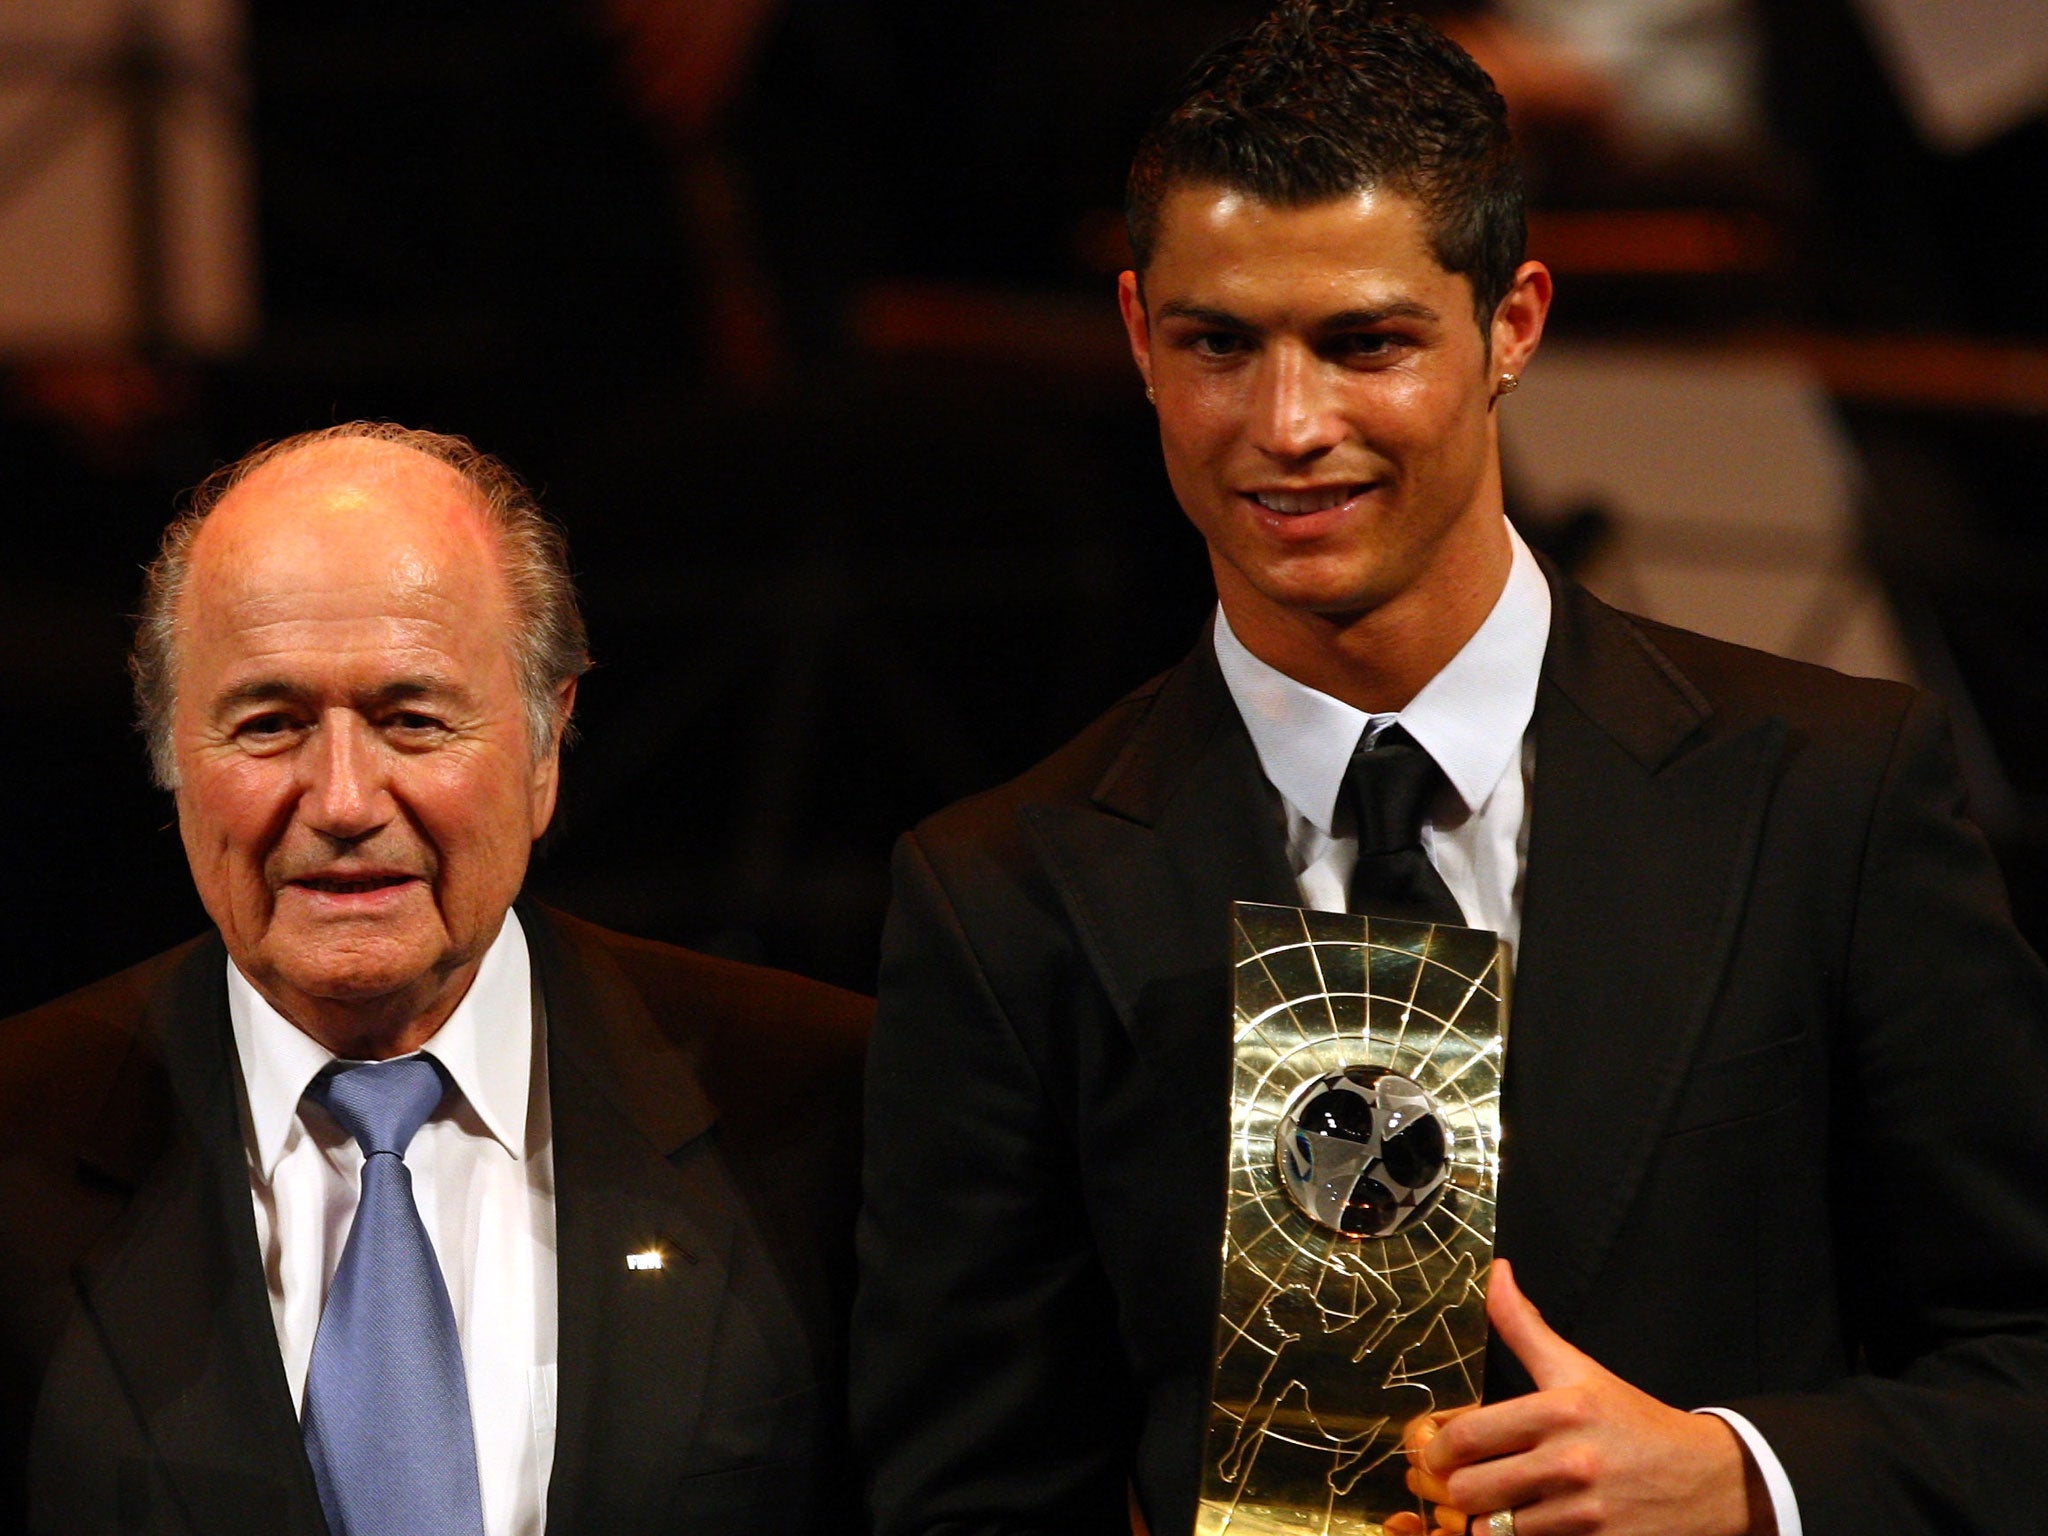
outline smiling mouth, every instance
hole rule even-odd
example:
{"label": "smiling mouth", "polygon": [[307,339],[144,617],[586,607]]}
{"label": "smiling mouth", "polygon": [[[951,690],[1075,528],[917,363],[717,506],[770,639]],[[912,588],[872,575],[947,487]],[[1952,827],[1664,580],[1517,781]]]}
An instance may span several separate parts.
{"label": "smiling mouth", "polygon": [[302,877],[289,882],[298,887],[327,894],[344,895],[364,894],[411,883],[419,877],[405,874],[391,874],[354,877]]}
{"label": "smiling mouth", "polygon": [[1366,491],[1370,487],[1362,482],[1292,491],[1286,490],[1250,491],[1243,494],[1267,511],[1284,516],[1301,516],[1330,510],[1341,505]]}

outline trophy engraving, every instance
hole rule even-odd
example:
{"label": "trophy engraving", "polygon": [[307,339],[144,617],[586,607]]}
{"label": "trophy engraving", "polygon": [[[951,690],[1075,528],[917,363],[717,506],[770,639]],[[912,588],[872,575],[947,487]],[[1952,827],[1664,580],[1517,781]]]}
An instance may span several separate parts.
{"label": "trophy engraving", "polygon": [[1228,1196],[1215,1361],[1197,1530],[1203,1536],[1377,1536],[1393,1512],[1422,1509],[1405,1487],[1402,1431],[1417,1415],[1479,1401],[1486,1333],[1484,1308],[1499,1154],[1499,1088],[1507,1004],[1507,949],[1491,932],[1241,902],[1234,906],[1234,1070]]}

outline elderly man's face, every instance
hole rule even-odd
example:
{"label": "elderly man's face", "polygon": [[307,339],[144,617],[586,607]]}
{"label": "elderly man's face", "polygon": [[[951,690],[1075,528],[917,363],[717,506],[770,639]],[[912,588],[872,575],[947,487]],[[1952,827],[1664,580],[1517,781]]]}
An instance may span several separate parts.
{"label": "elderly man's face", "polygon": [[180,611],[173,727],[181,831],[197,887],[236,964],[281,1012],[332,1048],[383,1054],[416,1047],[458,1002],[522,882],[531,845],[553,814],[557,755],[530,752],[511,645],[512,612],[493,535],[454,472],[419,453],[385,444],[341,441],[304,450],[261,469],[226,498],[199,530]]}

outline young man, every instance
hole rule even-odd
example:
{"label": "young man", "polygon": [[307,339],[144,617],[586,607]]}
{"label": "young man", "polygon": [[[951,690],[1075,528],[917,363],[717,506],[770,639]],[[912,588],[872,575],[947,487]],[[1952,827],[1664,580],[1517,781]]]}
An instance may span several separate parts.
{"label": "young man", "polygon": [[1939,705],[1900,686],[1855,681],[1621,616],[1537,564],[1502,517],[1497,415],[1540,340],[1551,280],[1522,254],[1521,204],[1502,104],[1472,61],[1421,24],[1343,0],[1294,0],[1204,62],[1137,154],[1121,306],[1177,496],[1209,546],[1220,611],[1192,655],[1017,782],[937,816],[901,844],[872,1065],[854,1404],[882,1534],[1122,1530],[1128,1489],[1158,1536],[1191,1530],[1215,1316],[1229,1061],[1227,907],[1233,898],[1344,909],[1359,860],[1354,759],[1406,761],[1428,784],[1405,900],[1443,899],[1517,949],[1499,1217],[1487,1404],[1452,1420],[1419,1455],[1414,1481],[1450,1523],[1535,1536],[1571,1531],[1694,1536],[2032,1529],[2048,1503],[2048,1204],[2029,1170],[2048,1131],[2048,977],[2013,930],[1983,841],[1961,818]]}

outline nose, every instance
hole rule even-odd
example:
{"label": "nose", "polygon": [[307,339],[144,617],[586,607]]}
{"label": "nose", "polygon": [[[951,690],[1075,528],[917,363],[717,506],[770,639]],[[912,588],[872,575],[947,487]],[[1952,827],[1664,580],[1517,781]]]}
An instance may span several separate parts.
{"label": "nose", "polygon": [[374,832],[389,819],[390,801],[382,764],[382,749],[365,722],[351,712],[331,711],[302,756],[303,784],[300,805],[301,818],[313,829],[338,842],[356,843]]}
{"label": "nose", "polygon": [[1250,422],[1253,445],[1270,458],[1296,466],[1315,460],[1341,441],[1344,430],[1326,367],[1306,346],[1283,344],[1270,347],[1261,358],[1255,380]]}

